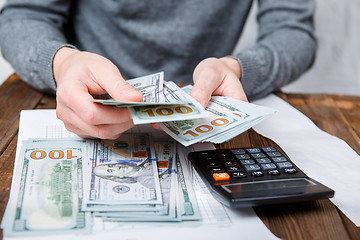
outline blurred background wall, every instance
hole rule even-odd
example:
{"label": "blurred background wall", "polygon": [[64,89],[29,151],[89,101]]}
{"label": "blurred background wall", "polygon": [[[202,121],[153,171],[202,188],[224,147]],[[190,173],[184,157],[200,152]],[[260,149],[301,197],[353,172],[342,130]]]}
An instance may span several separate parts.
{"label": "blurred background wall", "polygon": [[[337,93],[355,95],[360,95],[360,14],[355,14],[360,12],[360,0],[316,0],[316,10],[314,18],[315,24],[316,34],[319,46],[316,60],[312,68],[298,79],[297,81],[283,88],[283,91],[288,92],[313,93]],[[257,4],[255,0],[250,15],[244,31],[235,51],[239,51],[251,46],[256,42],[257,30],[256,18]],[[10,65],[0,55],[0,84],[14,71]],[[0,8],[5,2],[5,0],[0,0]]]}
{"label": "blurred background wall", "polygon": [[[316,60],[311,69],[300,77],[297,81],[281,89],[286,92],[315,93],[336,93],[354,95],[360,95],[360,14],[360,0],[316,0],[316,10],[314,18],[315,29],[318,42],[318,48]],[[257,4],[255,0],[251,11],[249,20],[246,24],[244,33],[235,51],[239,51],[253,45],[256,39],[257,34],[256,19]]]}

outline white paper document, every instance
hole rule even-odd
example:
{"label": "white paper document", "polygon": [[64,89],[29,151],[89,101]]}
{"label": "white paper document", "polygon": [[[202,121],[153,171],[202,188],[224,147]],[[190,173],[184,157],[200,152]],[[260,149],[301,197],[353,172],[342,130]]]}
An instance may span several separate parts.
{"label": "white paper document", "polygon": [[360,166],[360,157],[346,142],[323,131],[316,126],[309,118],[275,95],[271,95],[263,99],[256,101],[255,104],[273,108],[277,110],[276,115],[254,127],[255,131],[277,143],[287,154],[293,162],[305,172],[310,177],[331,188],[335,191],[335,195],[331,200],[345,215],[359,227],[360,223],[360,176],[359,172]]}
{"label": "white paper document", "polygon": [[[92,217],[92,234],[58,235],[14,238],[14,237],[4,239],[82,239],[88,240],[93,239],[104,239],[108,240],[115,239],[133,240],[142,239],[171,240],[196,239],[239,239],[239,235],[243,239],[279,239],[273,235],[257,216],[252,208],[240,209],[230,209],[222,205],[214,199],[200,178],[193,171],[192,185],[193,183],[201,215],[201,221],[155,223],[143,222],[133,223],[109,221],[104,221],[100,218]],[[62,122],[56,118],[55,110],[25,110],[21,112],[16,158],[18,157],[22,141],[27,139],[38,138],[79,138],[66,130]],[[129,132],[150,131],[153,137],[157,139],[169,138],[169,136],[163,132],[152,128],[147,125],[133,127]],[[196,144],[192,147],[197,150],[204,150],[214,148],[212,144],[205,143],[203,144]]]}

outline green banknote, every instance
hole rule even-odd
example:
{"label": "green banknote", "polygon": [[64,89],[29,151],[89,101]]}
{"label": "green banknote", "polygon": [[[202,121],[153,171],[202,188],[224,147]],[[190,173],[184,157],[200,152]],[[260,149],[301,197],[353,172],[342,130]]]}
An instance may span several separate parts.
{"label": "green banknote", "polygon": [[105,99],[94,99],[93,102],[100,103],[106,105],[110,105],[120,107],[126,107],[144,105],[152,104],[156,104],[160,102],[165,102],[164,96],[163,96],[164,74],[163,72],[153,74],[133,79],[127,81],[130,85],[143,94],[143,100],[140,102],[120,101],[116,101],[109,96]]}
{"label": "green banknote", "polygon": [[140,210],[130,211],[120,211],[114,212],[108,211],[94,212],[93,216],[101,217],[104,219],[115,221],[162,221],[180,221],[181,219],[177,217],[176,206],[177,187],[176,164],[175,160],[176,152],[176,143],[173,141],[155,141],[154,145],[156,156],[156,160],[158,168],[158,172],[160,180],[160,185],[163,199],[163,203],[161,204],[161,208],[153,211],[144,211]]}
{"label": "green banknote", "polygon": [[158,122],[176,121],[183,120],[204,118],[209,117],[208,113],[201,105],[201,104],[194,99],[177,86],[174,82],[168,81],[170,82],[165,82],[164,91],[163,95],[165,99],[166,103],[172,103],[171,105],[149,106],[137,106],[129,108],[134,124],[142,124]]}
{"label": "green banknote", "polygon": [[90,148],[92,151],[88,160],[83,162],[84,174],[84,206],[94,204],[112,205],[129,204],[161,204],[162,200],[153,144],[148,134],[129,134],[123,133],[117,140],[111,141],[107,140],[103,141],[94,141]]}
{"label": "green banknote", "polygon": [[3,218],[2,225],[5,236],[22,236],[83,232],[89,232],[91,226],[89,213],[81,212],[82,198],[82,160],[87,157],[87,150],[84,142],[74,141],[54,141],[44,140],[39,142],[27,141],[23,142],[20,156],[16,159],[10,198]]}

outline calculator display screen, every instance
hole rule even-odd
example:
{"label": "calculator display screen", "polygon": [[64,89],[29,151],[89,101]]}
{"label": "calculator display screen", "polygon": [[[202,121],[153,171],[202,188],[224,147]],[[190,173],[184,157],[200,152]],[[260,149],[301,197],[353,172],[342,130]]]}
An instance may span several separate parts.
{"label": "calculator display screen", "polygon": [[305,187],[313,185],[317,185],[316,184],[309,180],[304,178],[300,178],[296,179],[276,180],[275,180],[256,182],[249,182],[237,184],[232,184],[222,185],[223,188],[227,191],[231,193],[232,192],[246,192],[255,191],[268,190],[281,189],[292,188]]}

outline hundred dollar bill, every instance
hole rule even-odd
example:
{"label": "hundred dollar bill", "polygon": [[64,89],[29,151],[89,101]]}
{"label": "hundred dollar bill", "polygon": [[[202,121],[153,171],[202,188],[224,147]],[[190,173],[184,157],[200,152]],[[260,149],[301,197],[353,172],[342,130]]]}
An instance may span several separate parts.
{"label": "hundred dollar bill", "polygon": [[178,178],[179,189],[180,203],[180,214],[181,220],[185,221],[190,220],[201,220],[200,210],[197,201],[196,197],[191,181],[192,181],[190,172],[186,166],[187,152],[184,147],[178,144],[177,147],[177,154],[176,159]]}
{"label": "hundred dollar bill", "polygon": [[164,122],[158,123],[161,128],[168,134],[173,138],[183,145],[188,146],[220,133],[228,126],[233,122],[236,121],[233,117],[227,116],[219,112],[220,116],[212,112],[209,112],[210,117],[207,118],[178,121],[174,121]]}
{"label": "hundred dollar bill", "polygon": [[171,102],[178,103],[179,101],[190,102],[192,103],[180,105],[156,106],[138,106],[129,108],[131,113],[134,124],[142,124],[159,122],[170,121],[186,120],[191,119],[196,119],[209,117],[208,112],[203,108],[199,102],[198,102],[172,82],[165,82],[165,95],[166,101]]}
{"label": "hundred dollar bill", "polygon": [[10,197],[2,222],[2,226],[5,236],[24,236],[84,232],[89,232],[91,227],[90,218],[90,214],[81,211],[82,197],[82,161],[87,158],[86,144],[76,141],[48,141],[44,140],[39,142],[23,141],[19,157],[15,161],[16,168],[15,169]]}
{"label": "hundred dollar bill", "polygon": [[[104,143],[93,141],[92,152],[88,161],[83,162],[84,174],[84,181],[87,185],[84,185],[84,207],[88,204],[102,204],[106,205],[117,204],[161,204],[162,200],[158,175],[153,146],[148,134],[122,134],[117,140]],[[107,149],[111,143],[113,151]],[[119,149],[115,154],[114,149]]]}
{"label": "hundred dollar bill", "polygon": [[174,141],[166,141],[164,142],[154,142],[154,146],[155,150],[161,189],[163,199],[163,203],[160,209],[152,212],[148,211],[135,211],[107,212],[94,212],[92,216],[101,217],[108,220],[117,221],[179,221],[176,214],[176,204],[177,184],[175,155],[176,153],[176,145]]}
{"label": "hundred dollar bill", "polygon": [[[211,117],[207,118],[178,121],[171,121],[159,123],[159,125],[163,130],[180,143],[187,146],[197,142],[203,142],[208,141],[216,143],[221,143],[230,139],[240,134],[270,116],[275,112],[273,109],[263,107],[242,101],[226,97],[218,96],[212,96],[206,109],[209,113]],[[186,86],[184,92],[190,92],[192,86]]]}
{"label": "hundred dollar bill", "polygon": [[252,127],[258,123],[273,115],[276,110],[269,108],[238,100],[227,97],[221,96],[213,96],[210,100],[208,107],[215,110],[231,116],[237,121],[226,130],[221,133],[206,139],[203,141],[209,141],[215,143],[221,143],[229,140]]}
{"label": "hundred dollar bill", "polygon": [[[144,106],[163,105],[170,105],[174,104],[173,102],[169,102],[165,100],[164,93],[164,73],[162,72],[153,74],[133,79],[127,81],[130,85],[143,94],[143,100],[139,102],[127,101],[117,101],[113,99],[108,95],[102,97],[107,99],[94,99],[91,101],[98,103],[120,107]],[[189,102],[188,100],[180,100],[175,103],[177,104],[185,104]]]}

